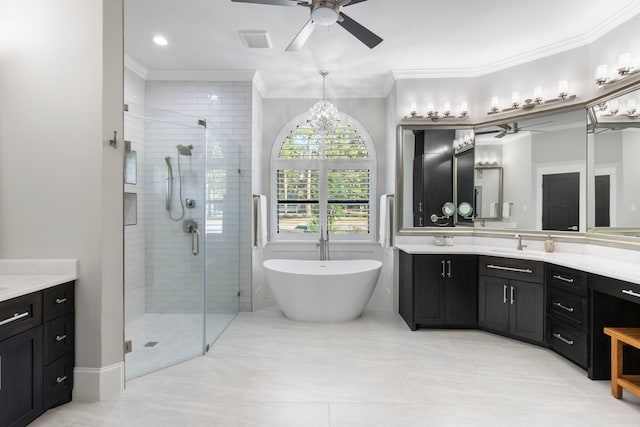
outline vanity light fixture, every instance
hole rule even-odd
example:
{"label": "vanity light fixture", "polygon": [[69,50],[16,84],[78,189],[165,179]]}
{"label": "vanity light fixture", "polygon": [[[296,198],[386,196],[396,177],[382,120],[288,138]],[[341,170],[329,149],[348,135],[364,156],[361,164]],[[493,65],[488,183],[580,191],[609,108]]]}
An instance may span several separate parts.
{"label": "vanity light fixture", "polygon": [[454,140],[453,142],[454,154],[458,154],[468,150],[474,147],[475,141],[473,133],[468,133],[463,136],[459,138]]}
{"label": "vanity light fixture", "polygon": [[514,91],[512,94],[512,102],[510,106],[502,109],[499,106],[499,98],[495,96],[491,98],[491,107],[487,114],[490,115],[522,109],[528,110],[540,105],[563,101],[571,100],[576,98],[576,94],[570,94],[569,89],[569,84],[567,80],[563,80],[559,82],[558,89],[558,93],[557,97],[548,99],[543,99],[543,90],[541,86],[535,87],[533,98],[526,98],[522,104],[520,101],[520,93]]}
{"label": "vanity light fixture", "polygon": [[599,87],[618,82],[630,76],[639,73],[640,69],[632,67],[631,54],[629,53],[623,53],[619,58],[617,66],[616,65],[617,76],[613,77],[609,76],[608,71],[608,64],[601,64],[597,66],[595,77],[595,84]]}
{"label": "vanity light fixture", "polygon": [[447,101],[444,105],[442,113],[439,112],[435,107],[433,102],[428,102],[426,109],[426,113],[420,116],[417,112],[417,105],[415,101],[410,104],[410,115],[403,118],[406,119],[429,119],[434,122],[443,119],[464,119],[468,117],[468,104],[466,100],[462,102],[457,115],[454,112],[451,107],[451,103]]}

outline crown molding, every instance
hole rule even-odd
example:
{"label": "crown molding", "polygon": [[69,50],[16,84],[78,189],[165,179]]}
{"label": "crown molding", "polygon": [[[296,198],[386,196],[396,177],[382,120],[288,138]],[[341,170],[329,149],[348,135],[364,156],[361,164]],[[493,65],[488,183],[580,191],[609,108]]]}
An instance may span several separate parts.
{"label": "crown molding", "polygon": [[616,28],[640,13],[640,2],[633,0],[626,6],[614,14],[608,17],[598,25],[587,33],[588,43],[593,42]]}
{"label": "crown molding", "polygon": [[262,98],[265,98],[266,88],[266,86],[259,71],[256,71],[256,72],[253,79],[253,83],[254,87],[258,92]]}
{"label": "crown molding", "polygon": [[125,52],[124,57],[124,65],[126,69],[128,69],[138,76],[144,80],[146,80],[148,73],[148,68],[143,65],[131,55]]}

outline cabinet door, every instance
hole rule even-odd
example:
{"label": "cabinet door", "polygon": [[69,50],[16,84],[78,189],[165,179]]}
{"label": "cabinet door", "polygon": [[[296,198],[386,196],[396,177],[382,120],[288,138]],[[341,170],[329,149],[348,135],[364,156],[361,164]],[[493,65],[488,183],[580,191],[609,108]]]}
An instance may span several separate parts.
{"label": "cabinet door", "polygon": [[39,326],[0,342],[0,425],[5,426],[16,425],[26,425],[42,413],[43,407],[43,362],[42,339],[42,327]]}
{"label": "cabinet door", "polygon": [[543,342],[544,338],[544,318],[543,285],[538,283],[533,283],[511,280],[509,292],[509,331],[512,335],[536,342]]}
{"label": "cabinet door", "polygon": [[479,326],[485,329],[503,333],[509,332],[509,306],[508,301],[509,279],[486,276],[479,276],[479,289],[478,320]]}
{"label": "cabinet door", "polygon": [[472,256],[459,255],[447,257],[446,263],[447,271],[445,285],[445,306],[446,324],[450,326],[460,326],[473,327],[477,326],[478,301],[477,278],[477,256]]}
{"label": "cabinet door", "polygon": [[434,326],[441,326],[445,324],[444,283],[444,275],[446,275],[446,263],[444,257],[439,255],[414,255],[414,317],[415,323],[420,324]]}

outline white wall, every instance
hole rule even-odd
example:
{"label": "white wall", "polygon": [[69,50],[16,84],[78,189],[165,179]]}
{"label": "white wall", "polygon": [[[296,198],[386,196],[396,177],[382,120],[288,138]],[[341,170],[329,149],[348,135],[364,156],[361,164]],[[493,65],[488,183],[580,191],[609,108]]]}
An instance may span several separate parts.
{"label": "white wall", "polygon": [[[76,289],[76,350],[74,399],[97,399],[118,392],[121,382],[123,318],[122,161],[123,150],[122,95],[122,0],[25,0],[1,2],[0,7],[0,27],[7,38],[0,38],[0,223],[0,258],[78,258],[79,276]],[[115,151],[107,142],[118,131],[119,146]]]}

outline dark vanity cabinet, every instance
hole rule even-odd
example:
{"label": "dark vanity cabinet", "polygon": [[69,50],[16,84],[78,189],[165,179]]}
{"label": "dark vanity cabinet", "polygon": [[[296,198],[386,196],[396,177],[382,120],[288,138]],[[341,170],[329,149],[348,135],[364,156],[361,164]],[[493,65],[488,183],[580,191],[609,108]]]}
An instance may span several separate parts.
{"label": "dark vanity cabinet", "polygon": [[74,282],[0,302],[0,426],[24,426],[33,420],[48,408],[70,401],[71,397],[74,357],[74,329],[73,290]]}
{"label": "dark vanity cabinet", "polygon": [[453,201],[453,141],[455,137],[455,130],[421,130],[414,131],[415,141],[413,177],[413,192],[414,226],[418,227],[439,225],[444,226],[453,226],[453,217],[440,219],[435,223],[430,220],[432,213],[442,217],[442,208],[445,203]]}
{"label": "dark vanity cabinet", "polygon": [[547,317],[546,339],[550,348],[587,370],[589,325],[588,314],[589,306],[587,273],[565,267],[548,264],[546,273],[547,295],[546,311]]}
{"label": "dark vanity cabinet", "polygon": [[415,330],[421,327],[450,327],[473,328],[477,327],[477,255],[413,255],[400,251],[399,306],[400,314],[411,329]]}
{"label": "dark vanity cabinet", "polygon": [[[589,322],[591,326],[590,335],[590,340],[588,344],[588,376],[592,379],[610,379],[611,373],[611,338],[603,333],[603,327],[627,327],[640,328],[640,285],[594,274],[588,274],[590,314]],[[625,374],[640,375],[640,350],[629,346],[624,346],[623,355],[623,362]]]}
{"label": "dark vanity cabinet", "polygon": [[479,256],[479,292],[478,325],[483,329],[516,338],[539,344],[544,343],[544,263],[536,261],[484,256]]}

